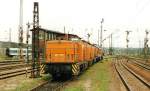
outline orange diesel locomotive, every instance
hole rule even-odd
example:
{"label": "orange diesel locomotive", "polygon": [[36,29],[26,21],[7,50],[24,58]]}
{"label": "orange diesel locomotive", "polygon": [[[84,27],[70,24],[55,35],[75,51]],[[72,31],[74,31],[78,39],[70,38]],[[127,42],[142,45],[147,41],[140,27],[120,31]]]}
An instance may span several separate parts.
{"label": "orange diesel locomotive", "polygon": [[46,62],[48,69],[49,73],[51,74],[53,78],[57,77],[66,76],[78,75],[78,74],[86,69],[91,65],[96,62],[100,61],[101,60],[103,56],[102,55],[102,50],[95,46],[85,41],[78,39],[76,40],[55,40],[47,41],[46,44]]}

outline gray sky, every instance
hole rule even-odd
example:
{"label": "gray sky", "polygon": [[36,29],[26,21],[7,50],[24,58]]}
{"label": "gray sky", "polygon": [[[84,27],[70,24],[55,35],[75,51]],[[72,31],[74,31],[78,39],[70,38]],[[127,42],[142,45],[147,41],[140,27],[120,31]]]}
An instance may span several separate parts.
{"label": "gray sky", "polygon": [[[34,1],[38,1],[39,3],[40,21],[40,25],[44,28],[45,28],[58,31],[63,32],[63,27],[66,26],[66,31],[76,34],[85,39],[87,39],[87,35],[86,35],[88,32],[92,34],[90,41],[93,43],[97,43],[98,29],[100,29],[100,22],[103,17],[104,19],[104,29],[107,30],[103,35],[105,37],[109,35],[111,33],[114,32],[114,34],[113,39],[114,43],[112,44],[115,46],[121,47],[125,47],[126,43],[125,38],[126,37],[125,32],[126,30],[130,30],[132,31],[129,37],[131,39],[129,45],[131,47],[139,47],[139,41],[141,41],[141,48],[143,45],[143,41],[145,34],[145,29],[146,29],[150,30],[150,11],[149,13],[150,7],[150,0],[28,0],[24,0],[23,7],[23,15],[24,33],[26,33],[26,25],[27,21],[32,22],[33,13],[32,15],[33,7],[33,3]],[[12,41],[13,41],[17,42],[18,40],[17,33],[18,35],[19,15],[19,1],[21,0],[1,0],[0,3],[0,12],[1,10],[0,19],[0,40],[4,41],[8,41],[8,36],[6,36],[8,33],[10,27],[12,31]],[[105,41],[104,45],[108,47],[108,41]],[[113,31],[117,31],[119,32],[115,32]]]}

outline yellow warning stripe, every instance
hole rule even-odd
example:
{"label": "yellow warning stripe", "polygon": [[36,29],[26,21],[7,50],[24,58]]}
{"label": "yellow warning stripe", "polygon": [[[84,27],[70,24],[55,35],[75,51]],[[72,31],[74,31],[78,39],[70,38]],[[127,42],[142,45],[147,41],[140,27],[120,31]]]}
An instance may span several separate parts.
{"label": "yellow warning stripe", "polygon": [[75,70],[73,71],[77,72],[77,69],[73,66],[72,65],[73,69],[71,70]]}
{"label": "yellow warning stripe", "polygon": [[79,66],[76,64],[72,64],[72,71],[74,75],[78,75],[79,71]]}
{"label": "yellow warning stripe", "polygon": [[76,72],[73,68],[72,71],[74,75]]}
{"label": "yellow warning stripe", "polygon": [[77,66],[78,65],[74,65],[75,68],[78,69]]}
{"label": "yellow warning stripe", "polygon": [[44,71],[45,65],[40,65],[40,73],[44,73]]}
{"label": "yellow warning stripe", "polygon": [[72,68],[77,69],[77,66],[75,65],[72,66],[74,67]]}

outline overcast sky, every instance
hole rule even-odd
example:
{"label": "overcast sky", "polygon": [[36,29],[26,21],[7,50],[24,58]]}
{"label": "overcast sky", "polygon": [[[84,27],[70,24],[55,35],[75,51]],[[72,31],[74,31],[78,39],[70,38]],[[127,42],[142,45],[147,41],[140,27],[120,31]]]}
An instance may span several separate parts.
{"label": "overcast sky", "polygon": [[[33,14],[33,3],[34,1],[38,1],[39,3],[40,21],[40,25],[44,28],[58,31],[63,32],[63,27],[65,26],[67,32],[76,34],[85,39],[87,39],[87,33],[91,33],[92,34],[90,40],[93,43],[97,43],[98,31],[99,28],[100,30],[100,23],[102,18],[104,18],[103,28],[108,31],[104,32],[103,33],[104,37],[103,38],[107,37],[110,33],[114,32],[113,39],[113,46],[118,47],[125,47],[126,45],[126,35],[125,31],[128,30],[132,31],[129,36],[130,40],[129,47],[136,47],[143,46],[143,42],[145,34],[145,29],[146,29],[150,30],[150,0],[27,0],[23,0],[23,15],[24,35],[26,32],[26,25],[27,21],[32,22]],[[11,36],[12,34],[12,41],[18,42],[18,36],[19,14],[19,4],[20,0],[0,0],[0,40],[3,41],[8,41],[9,39],[8,35],[10,27],[12,31]],[[108,40],[103,44],[108,47]],[[140,40],[141,44],[138,44]]]}

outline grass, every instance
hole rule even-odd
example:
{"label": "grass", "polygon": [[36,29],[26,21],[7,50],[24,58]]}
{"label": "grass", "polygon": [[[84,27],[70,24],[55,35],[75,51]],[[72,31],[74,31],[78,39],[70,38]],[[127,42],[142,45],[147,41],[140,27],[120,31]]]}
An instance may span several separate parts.
{"label": "grass", "polygon": [[79,87],[74,88],[76,87],[72,87],[64,90],[67,91],[84,91],[83,88]]}
{"label": "grass", "polygon": [[14,58],[3,55],[0,55],[0,61],[9,60],[17,60],[17,58]]}
{"label": "grass", "polygon": [[86,85],[89,80],[90,82],[90,91],[108,91],[109,84],[110,78],[111,77],[109,71],[108,67],[109,68],[110,61],[108,61],[112,58],[106,58],[108,59],[101,61],[103,62],[99,62],[91,67],[82,74],[77,81],[67,87],[66,87],[65,91],[86,91],[85,83]]}
{"label": "grass", "polygon": [[36,86],[41,84],[41,83],[51,79],[51,76],[47,74],[48,75],[44,75],[40,78],[30,79],[30,78],[27,80],[25,80],[20,84],[15,88],[17,89],[11,90],[9,91],[28,91],[34,87],[36,87]]}

